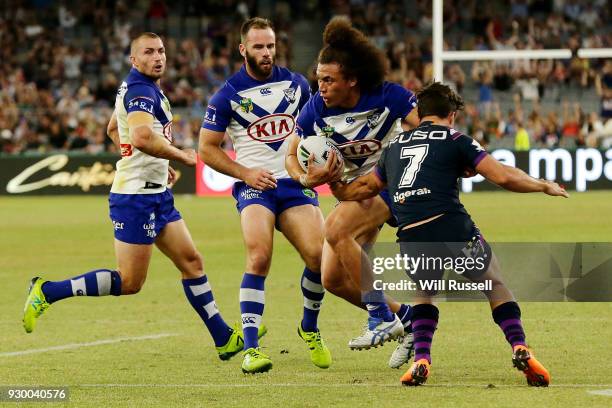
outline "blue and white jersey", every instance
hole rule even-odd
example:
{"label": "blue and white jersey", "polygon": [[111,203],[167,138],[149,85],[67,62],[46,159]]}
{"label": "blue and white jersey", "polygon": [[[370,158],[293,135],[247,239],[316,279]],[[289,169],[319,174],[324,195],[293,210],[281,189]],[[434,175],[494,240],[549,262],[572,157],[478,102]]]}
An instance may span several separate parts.
{"label": "blue and white jersey", "polygon": [[345,167],[342,181],[349,182],[362,175],[369,173],[375,166],[382,152],[387,146],[390,140],[403,131],[400,123],[416,106],[416,98],[412,92],[395,83],[384,82],[381,86],[369,93],[362,93],[356,106],[350,109],[340,108],[327,108],[319,92],[310,99],[298,117],[296,132],[300,137],[319,136],[327,137],[342,152]]}
{"label": "blue and white jersey", "polygon": [[112,193],[127,194],[149,194],[165,192],[167,182],[169,161],[146,154],[134,147],[130,138],[127,120],[128,113],[139,111],[148,113],[154,116],[153,131],[164,136],[169,145],[172,141],[172,117],[170,103],[161,90],[152,79],[132,68],[130,72],[119,88],[115,105],[121,149],[121,158],[117,163],[117,168],[111,191]]}
{"label": "blue and white jersey", "polygon": [[242,165],[249,168],[258,167],[270,170],[276,178],[289,178],[284,163],[287,147],[286,138],[295,130],[295,118],[310,96],[309,85],[304,77],[285,68],[274,66],[272,75],[267,81],[259,81],[249,76],[244,65],[240,71],[229,78],[222,88],[209,101],[202,127],[213,131],[228,132],[236,152],[236,161]]}

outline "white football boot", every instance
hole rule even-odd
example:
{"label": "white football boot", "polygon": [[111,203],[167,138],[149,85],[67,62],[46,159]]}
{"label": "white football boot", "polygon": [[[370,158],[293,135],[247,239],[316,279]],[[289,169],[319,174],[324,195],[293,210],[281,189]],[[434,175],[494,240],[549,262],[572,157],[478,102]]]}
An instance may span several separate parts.
{"label": "white football boot", "polygon": [[348,345],[350,349],[357,350],[375,348],[383,344],[388,341],[394,340],[403,335],[404,331],[404,328],[400,319],[394,314],[395,319],[390,322],[386,322],[382,319],[370,317],[369,316],[367,325],[365,326],[363,334],[349,341]]}

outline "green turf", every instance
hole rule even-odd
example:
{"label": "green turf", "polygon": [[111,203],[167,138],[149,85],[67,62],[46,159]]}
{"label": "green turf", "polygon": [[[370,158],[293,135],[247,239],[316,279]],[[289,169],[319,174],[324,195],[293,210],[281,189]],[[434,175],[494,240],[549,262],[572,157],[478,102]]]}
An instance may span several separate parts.
{"label": "green turf", "polygon": [[[251,406],[405,406],[409,405],[473,407],[522,406],[611,406],[612,398],[588,394],[590,390],[612,389],[611,303],[523,303],[522,308],[528,340],[552,373],[553,388],[528,389],[522,376],[510,367],[510,351],[484,303],[441,303],[441,319],[434,343],[432,374],[427,386],[416,389],[401,387],[398,380],[403,372],[385,367],[394,345],[371,351],[351,352],[346,345],[347,340],[361,330],[365,314],[330,294],[326,296],[319,326],[335,358],[331,369],[320,370],[310,364],[306,350],[296,333],[302,302],[299,282],[302,265],[284,238],[277,236],[271,275],[266,284],[266,310],[264,319],[270,330],[262,343],[276,365],[268,374],[245,377],[240,370],[240,356],[226,363],[217,360],[212,342],[186,301],[176,272],[170,262],[156,251],[145,286],[139,295],[116,298],[75,298],[54,305],[40,321],[34,333],[26,336],[20,322],[27,281],[38,273],[49,279],[63,279],[95,268],[114,267],[111,229],[105,197],[42,197],[36,198],[0,198],[0,210],[3,220],[0,229],[0,281],[2,289],[0,300],[0,353],[126,337],[171,334],[163,338],[125,342],[37,354],[0,357],[0,385],[69,385],[72,406]],[[612,192],[573,194],[570,200],[505,193],[477,193],[462,197],[473,216],[490,241],[612,241]],[[239,319],[238,290],[243,270],[244,255],[237,217],[231,200],[177,197],[177,206],[181,210],[202,253],[218,305],[229,323]],[[393,240],[393,231],[386,228],[380,240]],[[332,200],[322,202],[326,213],[331,208]]]}

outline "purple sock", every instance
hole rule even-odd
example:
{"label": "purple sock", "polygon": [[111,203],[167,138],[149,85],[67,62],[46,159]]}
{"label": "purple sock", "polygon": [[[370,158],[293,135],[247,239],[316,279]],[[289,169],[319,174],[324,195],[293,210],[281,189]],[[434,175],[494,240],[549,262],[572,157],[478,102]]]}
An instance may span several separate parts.
{"label": "purple sock", "polygon": [[492,312],[493,318],[502,330],[506,339],[513,349],[518,345],[526,345],[525,335],[520,318],[521,316],[521,312],[518,304],[512,301],[504,303],[496,307]]}
{"label": "purple sock", "polygon": [[419,304],[412,307],[412,329],[414,337],[414,345],[415,353],[414,360],[415,362],[421,359],[425,359],[431,364],[431,345],[438,322],[439,311],[436,306],[429,304]]}

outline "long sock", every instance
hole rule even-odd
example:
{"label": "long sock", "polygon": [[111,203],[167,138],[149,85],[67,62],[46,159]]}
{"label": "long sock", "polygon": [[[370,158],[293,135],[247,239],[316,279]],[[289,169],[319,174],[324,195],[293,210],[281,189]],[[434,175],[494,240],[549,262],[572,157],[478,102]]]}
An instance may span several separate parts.
{"label": "long sock", "polygon": [[388,307],[383,291],[379,290],[372,290],[364,295],[363,299],[366,305],[367,310],[370,317],[378,319],[382,319],[387,322],[393,321],[395,317]]}
{"label": "long sock", "polygon": [[438,308],[436,306],[429,304],[419,304],[412,307],[412,328],[414,336],[414,345],[415,351],[414,362],[424,358],[431,364],[431,345],[434,333],[437,327],[439,314]]}
{"label": "long sock", "polygon": [[324,294],[324,289],[321,283],[321,277],[320,273],[315,273],[305,267],[301,281],[301,287],[304,299],[303,318],[301,324],[303,330],[309,332],[313,332],[318,330],[317,321]]}
{"label": "long sock", "polygon": [[526,345],[525,335],[520,318],[521,318],[521,312],[519,306],[516,302],[511,301],[502,304],[496,307],[492,312],[493,320],[499,325],[503,332],[507,341],[511,346],[513,348],[518,345]]}
{"label": "long sock", "polygon": [[61,281],[49,281],[44,283],[41,288],[47,302],[52,303],[69,297],[78,296],[104,296],[108,295],[119,296],[121,293],[121,277],[117,271],[105,269],[94,270],[67,280]]}
{"label": "long sock", "polygon": [[265,281],[265,277],[247,273],[245,273],[241,285],[239,298],[242,321],[244,344],[244,349],[253,348],[258,347],[258,338],[257,334],[262,318],[265,302],[264,285]]}
{"label": "long sock", "polygon": [[407,332],[411,331],[412,309],[410,305],[405,304],[401,304],[399,311],[396,314],[401,321],[404,327],[404,331]]}
{"label": "long sock", "polygon": [[183,279],[182,283],[186,297],[191,305],[201,318],[211,335],[216,347],[221,346],[227,343],[231,334],[232,330],[224,321],[219,311],[213,296],[212,290],[206,275],[201,277],[190,279]]}

